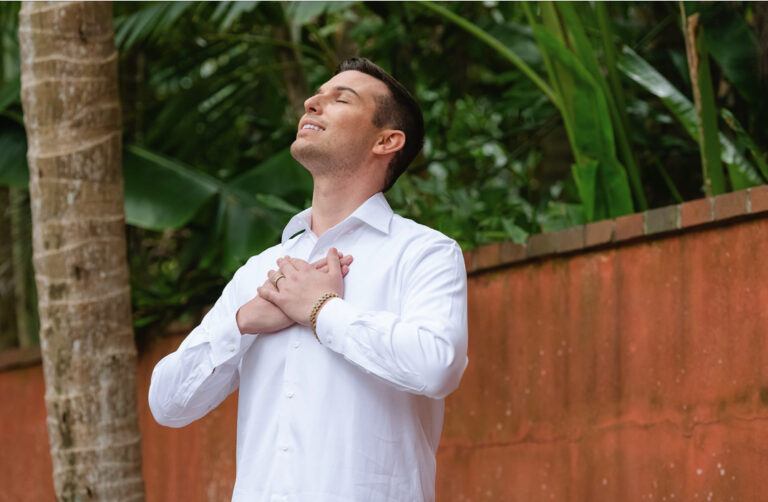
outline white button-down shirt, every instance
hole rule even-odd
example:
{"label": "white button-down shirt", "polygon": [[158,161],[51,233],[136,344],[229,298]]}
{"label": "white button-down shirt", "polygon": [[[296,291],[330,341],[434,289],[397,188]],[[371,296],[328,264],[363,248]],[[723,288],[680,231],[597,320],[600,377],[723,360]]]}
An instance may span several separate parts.
{"label": "white button-down shirt", "polygon": [[[237,472],[233,501],[340,502],[429,502],[434,500],[435,458],[443,421],[444,397],[456,388],[467,364],[466,275],[460,246],[440,233],[394,214],[380,192],[361,205],[353,214],[318,238],[310,229],[310,208],[295,216],[284,230],[282,243],[253,257],[237,271],[210,312],[173,353],[161,360],[154,369],[149,392],[149,405],[157,422],[177,428],[199,419],[239,387],[237,438]],[[279,257],[287,255],[312,262],[325,256],[332,246],[355,258],[344,281],[344,299],[331,299],[321,310],[317,322],[319,344],[308,327],[295,325],[275,334],[241,335],[234,319],[238,308],[255,296]]]}

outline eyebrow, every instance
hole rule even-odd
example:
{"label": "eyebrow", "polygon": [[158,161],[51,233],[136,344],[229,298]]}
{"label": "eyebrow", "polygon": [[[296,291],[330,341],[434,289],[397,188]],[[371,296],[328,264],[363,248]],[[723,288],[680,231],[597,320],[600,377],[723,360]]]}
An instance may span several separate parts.
{"label": "eyebrow", "polygon": [[[337,86],[333,88],[336,91],[348,91],[360,98],[360,95],[353,89],[349,87],[345,86]],[[321,94],[322,92],[322,88],[318,88],[315,94]]]}

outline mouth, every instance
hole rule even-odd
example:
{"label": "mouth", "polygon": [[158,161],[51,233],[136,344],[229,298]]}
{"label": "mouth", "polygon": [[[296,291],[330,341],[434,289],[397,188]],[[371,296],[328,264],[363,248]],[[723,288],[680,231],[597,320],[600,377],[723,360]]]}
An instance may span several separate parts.
{"label": "mouth", "polygon": [[306,131],[310,131],[319,132],[325,131],[325,128],[313,122],[307,121],[303,121],[300,125],[299,129],[299,133]]}

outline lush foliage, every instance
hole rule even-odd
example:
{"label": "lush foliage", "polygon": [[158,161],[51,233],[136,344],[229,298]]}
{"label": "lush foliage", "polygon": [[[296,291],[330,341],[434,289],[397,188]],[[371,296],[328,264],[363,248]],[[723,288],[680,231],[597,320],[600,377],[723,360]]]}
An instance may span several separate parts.
{"label": "lush foliage", "polygon": [[[367,56],[389,70],[413,90],[423,107],[428,132],[424,152],[388,195],[395,211],[446,232],[467,248],[499,240],[524,240],[529,234],[702,196],[708,184],[701,169],[702,153],[728,173],[723,186],[735,189],[766,182],[767,105],[760,88],[759,57],[765,53],[764,5],[744,3],[685,3],[686,16],[698,13],[701,26],[697,54],[709,63],[706,75],[690,79],[680,4],[631,2],[611,4],[522,3],[234,2],[115,3],[116,40],[119,46],[124,123],[126,203],[136,325],[152,327],[197,312],[213,300],[227,278],[248,256],[276,242],[289,215],[310,203],[311,178],[287,153],[304,98],[329,77],[340,60],[353,55]],[[25,185],[24,140],[18,96],[18,59],[12,33],[15,3],[3,5],[3,84],[0,89],[0,182]],[[693,98],[707,80],[714,91],[706,102]],[[707,135],[699,134],[699,115],[707,116]]]}

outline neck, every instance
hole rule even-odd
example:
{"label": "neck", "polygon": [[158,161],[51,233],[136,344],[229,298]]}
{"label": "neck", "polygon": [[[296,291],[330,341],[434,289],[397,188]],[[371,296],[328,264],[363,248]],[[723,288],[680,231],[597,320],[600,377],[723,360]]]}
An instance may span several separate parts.
{"label": "neck", "polygon": [[350,176],[345,179],[321,178],[315,177],[312,202],[311,223],[311,230],[319,237],[326,231],[344,220],[369,198],[379,191],[368,183],[354,183],[354,177]]}

